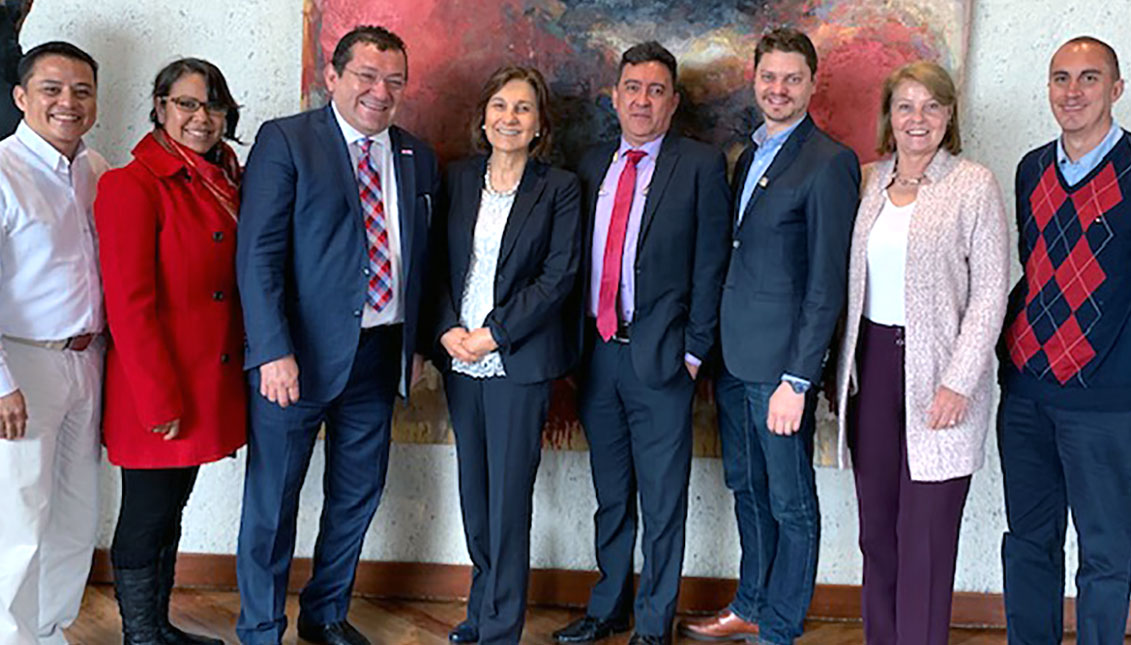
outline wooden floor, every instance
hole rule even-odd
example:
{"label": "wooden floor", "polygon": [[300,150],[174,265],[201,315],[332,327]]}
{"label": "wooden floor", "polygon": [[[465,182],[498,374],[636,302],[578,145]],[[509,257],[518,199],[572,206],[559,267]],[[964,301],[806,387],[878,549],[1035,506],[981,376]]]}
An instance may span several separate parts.
{"label": "wooden floor", "polygon": [[[376,644],[438,645],[447,644],[447,631],[465,617],[462,603],[440,602],[408,602],[358,598],[352,604],[350,621]],[[228,643],[238,643],[234,631],[239,605],[236,592],[177,590],[174,595],[171,611],[174,623],[187,630],[222,638]],[[87,645],[113,645],[121,642],[120,623],[112,586],[97,585],[88,587],[80,617],[67,633],[69,643]],[[581,615],[579,610],[535,608],[529,610],[523,645],[548,645],[554,642],[548,634]],[[805,635],[797,641],[798,645],[858,645],[864,641],[859,623],[813,622],[808,623]],[[1004,632],[999,630],[956,630],[951,631],[950,645],[997,645],[1006,643]],[[297,595],[288,599],[288,614],[292,625],[297,614]],[[300,643],[292,626],[283,641],[288,645]],[[628,641],[626,636],[603,641],[601,645],[621,645]],[[1075,639],[1066,639],[1065,643],[1075,643]],[[680,644],[695,642],[681,639]]]}

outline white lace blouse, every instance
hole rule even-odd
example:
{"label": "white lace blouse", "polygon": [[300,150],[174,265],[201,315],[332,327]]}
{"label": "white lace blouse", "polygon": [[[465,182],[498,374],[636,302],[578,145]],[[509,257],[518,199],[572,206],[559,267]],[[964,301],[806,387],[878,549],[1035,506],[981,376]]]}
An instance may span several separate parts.
{"label": "white lace blouse", "polygon": [[[475,225],[472,256],[461,301],[460,322],[465,329],[471,330],[482,327],[487,315],[494,307],[494,287],[497,264],[503,233],[514,202],[517,187],[505,193],[496,192],[490,186],[489,169],[485,176],[478,217]],[[472,378],[484,378],[506,376],[499,352],[495,351],[489,353],[475,363],[468,363],[452,358],[452,370]]]}

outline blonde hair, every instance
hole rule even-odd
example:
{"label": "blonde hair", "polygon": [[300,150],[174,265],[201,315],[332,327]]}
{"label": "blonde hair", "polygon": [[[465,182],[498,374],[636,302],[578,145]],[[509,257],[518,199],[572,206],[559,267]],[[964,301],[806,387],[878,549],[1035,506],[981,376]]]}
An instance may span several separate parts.
{"label": "blonde hair", "polygon": [[891,73],[885,81],[882,90],[880,119],[877,126],[878,132],[876,153],[886,155],[894,152],[896,148],[891,121],[891,104],[894,91],[901,82],[908,80],[916,82],[924,86],[936,101],[944,106],[951,108],[951,115],[940,147],[950,153],[956,155],[962,150],[959,125],[956,87],[949,73],[935,62],[920,60],[902,66]]}

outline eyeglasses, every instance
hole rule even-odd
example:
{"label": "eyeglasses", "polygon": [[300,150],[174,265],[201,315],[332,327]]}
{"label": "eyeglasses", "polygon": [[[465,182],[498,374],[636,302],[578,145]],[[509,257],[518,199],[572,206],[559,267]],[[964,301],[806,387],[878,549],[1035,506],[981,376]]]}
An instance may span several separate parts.
{"label": "eyeglasses", "polygon": [[364,88],[370,88],[375,86],[379,83],[383,82],[387,90],[391,92],[397,92],[402,91],[405,85],[405,81],[403,77],[397,76],[392,77],[386,76],[379,76],[370,72],[358,72],[345,66],[344,70],[350,73],[356,77]]}
{"label": "eyeglasses", "polygon": [[163,97],[162,100],[171,102],[180,110],[186,114],[195,114],[200,108],[204,107],[208,114],[212,116],[226,116],[230,108],[224,103],[214,101],[206,102],[201,101],[191,97],[182,96],[178,97]]}

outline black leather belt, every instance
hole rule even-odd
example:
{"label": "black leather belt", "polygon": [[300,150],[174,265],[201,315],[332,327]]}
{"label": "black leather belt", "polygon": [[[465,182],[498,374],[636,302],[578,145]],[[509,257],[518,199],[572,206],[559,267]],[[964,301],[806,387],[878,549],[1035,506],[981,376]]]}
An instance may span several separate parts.
{"label": "black leather belt", "polygon": [[618,326],[616,331],[609,341],[621,344],[629,344],[631,337],[631,322],[618,321]]}

